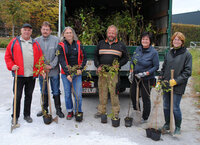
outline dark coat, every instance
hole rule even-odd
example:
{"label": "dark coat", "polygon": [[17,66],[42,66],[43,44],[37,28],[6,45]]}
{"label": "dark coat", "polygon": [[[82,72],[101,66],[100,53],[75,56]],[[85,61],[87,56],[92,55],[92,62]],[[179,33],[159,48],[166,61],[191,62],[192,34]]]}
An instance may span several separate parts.
{"label": "dark coat", "polygon": [[169,81],[171,78],[171,69],[174,69],[174,78],[177,83],[178,84],[174,86],[174,93],[182,95],[183,94],[184,94],[188,79],[191,75],[192,71],[192,56],[189,51],[185,48],[181,48],[177,50],[173,49],[172,49],[166,54],[162,69],[161,70],[161,75],[163,80],[165,80]]}

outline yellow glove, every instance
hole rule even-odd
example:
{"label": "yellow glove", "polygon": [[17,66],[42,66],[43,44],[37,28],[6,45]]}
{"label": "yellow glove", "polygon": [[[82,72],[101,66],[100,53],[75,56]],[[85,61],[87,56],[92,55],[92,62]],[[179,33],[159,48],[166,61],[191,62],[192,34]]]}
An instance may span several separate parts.
{"label": "yellow glove", "polygon": [[174,86],[177,85],[177,83],[174,79],[170,79],[169,83],[172,88]]}

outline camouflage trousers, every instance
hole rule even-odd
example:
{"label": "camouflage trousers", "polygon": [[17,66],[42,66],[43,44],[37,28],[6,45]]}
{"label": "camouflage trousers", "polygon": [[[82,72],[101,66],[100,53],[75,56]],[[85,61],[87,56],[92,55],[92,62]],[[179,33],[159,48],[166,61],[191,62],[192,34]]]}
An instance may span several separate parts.
{"label": "camouflage trousers", "polygon": [[104,75],[99,76],[98,82],[99,96],[99,102],[100,104],[98,106],[98,112],[102,114],[106,113],[106,108],[108,101],[108,92],[109,90],[111,101],[112,109],[112,113],[116,116],[118,116],[120,109],[119,98],[115,91],[116,89],[116,85],[118,81],[118,74],[114,75],[116,76],[111,77],[111,76],[112,75],[107,72],[105,72]]}

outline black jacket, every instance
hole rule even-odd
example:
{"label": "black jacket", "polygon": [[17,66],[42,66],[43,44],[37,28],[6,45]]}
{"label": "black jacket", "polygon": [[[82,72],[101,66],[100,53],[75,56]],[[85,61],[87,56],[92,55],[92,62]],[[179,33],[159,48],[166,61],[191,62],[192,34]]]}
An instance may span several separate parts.
{"label": "black jacket", "polygon": [[171,78],[171,69],[174,69],[174,78],[177,83],[178,84],[174,86],[174,93],[179,94],[184,94],[188,79],[191,75],[192,71],[192,56],[189,51],[185,48],[180,48],[176,50],[174,49],[172,49],[166,54],[162,69],[161,70],[161,75],[163,80],[165,80],[169,81]]}

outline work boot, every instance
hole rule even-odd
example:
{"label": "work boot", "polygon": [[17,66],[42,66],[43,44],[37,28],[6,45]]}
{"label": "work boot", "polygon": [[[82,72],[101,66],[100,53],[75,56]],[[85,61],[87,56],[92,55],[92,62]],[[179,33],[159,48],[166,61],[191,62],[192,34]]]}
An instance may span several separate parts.
{"label": "work boot", "polygon": [[37,117],[41,117],[43,115],[42,111],[40,111],[37,113]]}
{"label": "work boot", "polygon": [[60,99],[60,95],[56,95],[58,96],[53,96],[54,100],[54,102],[56,110],[56,116],[57,114],[60,118],[64,118],[64,115],[62,111],[61,110],[61,104]]}
{"label": "work boot", "polygon": [[[14,119],[12,117],[11,124],[14,124]],[[16,118],[16,124],[18,124],[18,118]]]}
{"label": "work boot", "polygon": [[26,122],[28,123],[32,123],[33,120],[32,119],[30,116],[24,116],[24,120],[28,121]]}
{"label": "work boot", "polygon": [[101,113],[99,112],[98,112],[94,114],[94,118],[100,118],[101,117]]}
{"label": "work boot", "polygon": [[71,120],[73,116],[73,110],[72,112],[68,112],[67,118],[65,119],[70,120]]}

